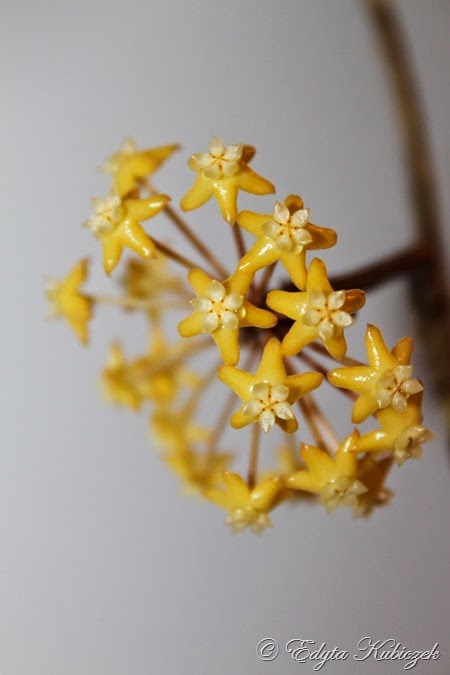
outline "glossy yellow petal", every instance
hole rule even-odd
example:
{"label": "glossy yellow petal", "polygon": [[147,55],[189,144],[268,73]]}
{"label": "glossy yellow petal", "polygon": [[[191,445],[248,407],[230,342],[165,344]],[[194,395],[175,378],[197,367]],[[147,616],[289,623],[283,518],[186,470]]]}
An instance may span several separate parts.
{"label": "glossy yellow petal", "polygon": [[350,389],[364,394],[367,390],[367,386],[376,375],[371,367],[367,366],[353,366],[351,367],[334,369],[328,373],[328,380],[335,386]]}
{"label": "glossy yellow petal", "polygon": [[282,382],[287,378],[282,355],[280,343],[277,338],[271,338],[267,343],[264,349],[259,367],[258,368],[255,377],[257,381],[266,381],[275,384]]}
{"label": "glossy yellow petal", "polygon": [[289,403],[293,403],[306,394],[314,390],[320,386],[323,380],[323,376],[321,373],[311,372],[307,372],[305,373],[289,375],[286,381],[289,387],[290,391],[288,398]]}
{"label": "glossy yellow petal", "polygon": [[408,337],[404,337],[396,343],[392,350],[392,354],[397,361],[401,364],[409,364],[412,354],[414,346],[414,343],[412,339]]}
{"label": "glossy yellow petal", "polygon": [[377,402],[375,398],[369,394],[362,394],[355,402],[353,407],[352,414],[352,423],[359,424],[363,421],[369,416],[373,414],[378,408]]}
{"label": "glossy yellow petal", "polygon": [[270,265],[277,261],[280,257],[279,253],[276,249],[273,241],[266,237],[261,237],[239,262],[239,270],[248,273],[254,273],[258,270]]}
{"label": "glossy yellow petal", "polygon": [[331,457],[325,452],[313,446],[302,444],[301,453],[300,453],[307,466],[310,473],[319,480],[322,485],[334,478],[336,474],[336,468],[335,463]]}
{"label": "glossy yellow petal", "polygon": [[217,345],[222,359],[224,363],[229,366],[233,366],[237,364],[239,360],[239,333],[238,329],[233,329],[222,327],[211,334],[212,337]]}
{"label": "glossy yellow petal", "polygon": [[306,261],[306,246],[300,254],[284,253],[278,257],[286,269],[294,284],[300,289],[304,289],[306,285],[307,274]]}
{"label": "glossy yellow petal", "polygon": [[157,255],[156,247],[151,239],[145,232],[140,224],[132,220],[127,220],[122,222],[115,232],[111,236],[115,236],[122,246],[128,247],[141,257],[148,259],[155,258]]}
{"label": "glossy yellow petal", "polygon": [[304,470],[301,470],[296,472],[290,476],[286,479],[286,485],[290,488],[298,490],[302,490],[313,493],[317,493],[320,492],[321,484],[319,480],[308,471]]}
{"label": "glossy yellow petal", "polygon": [[234,391],[237,396],[243,400],[250,398],[250,392],[251,388],[256,382],[255,376],[243,370],[230,366],[221,366],[218,370],[217,375],[220,380]]}
{"label": "glossy yellow petal", "polygon": [[194,290],[197,296],[207,296],[212,279],[207,273],[200,269],[194,268],[188,274],[188,280],[190,284]]}
{"label": "glossy yellow petal", "polygon": [[250,499],[251,505],[255,508],[262,511],[268,511],[272,506],[276,497],[279,493],[282,486],[282,482],[279,477],[275,477],[264,480],[254,487],[251,492]]}
{"label": "glossy yellow petal", "polygon": [[181,321],[178,325],[178,331],[181,337],[186,338],[194,337],[203,333],[202,323],[203,315],[198,312],[193,312],[192,314]]}
{"label": "glossy yellow petal", "polygon": [[228,493],[228,503],[234,508],[246,506],[250,497],[250,491],[248,486],[238,474],[229,472],[224,472],[223,479],[225,487]]}
{"label": "glossy yellow petal", "polygon": [[101,238],[101,242],[103,254],[103,265],[105,272],[109,275],[117,265],[121,257],[122,251],[122,245],[117,238],[110,236],[105,236]]}
{"label": "glossy yellow petal", "polygon": [[282,342],[282,353],[286,356],[293,356],[300,352],[305,346],[316,339],[317,335],[317,331],[314,327],[306,326],[300,321],[296,321],[285,336]]}
{"label": "glossy yellow petal", "polygon": [[325,263],[320,258],[314,258],[309,267],[308,272],[306,288],[307,291],[314,291],[321,292],[327,295],[333,291],[328,279]]}
{"label": "glossy yellow petal", "polygon": [[237,213],[237,207],[238,183],[236,177],[232,177],[232,178],[215,181],[213,184],[214,195],[217,201],[223,218],[231,225],[235,222]]}
{"label": "glossy yellow petal", "polygon": [[145,220],[152,217],[161,211],[170,200],[170,196],[163,194],[159,194],[145,199],[127,199],[125,208],[126,214],[126,218],[131,220],[140,221]]}
{"label": "glossy yellow petal", "polygon": [[275,290],[268,293],[266,303],[270,308],[292,319],[297,320],[301,317],[301,310],[307,301],[307,294],[303,292],[291,292]]}
{"label": "glossy yellow petal", "polygon": [[244,317],[240,322],[240,327],[255,327],[265,329],[270,328],[276,325],[277,319],[274,314],[266,310],[259,308],[247,301],[244,301],[243,305],[246,312]]}
{"label": "glossy yellow petal", "polygon": [[240,429],[254,422],[253,418],[246,415],[242,412],[241,408],[234,413],[230,419],[230,425],[235,429]]}
{"label": "glossy yellow petal", "polygon": [[244,229],[257,237],[261,237],[263,233],[261,228],[267,221],[271,219],[272,215],[270,214],[259,214],[248,210],[244,210],[238,214],[236,219],[239,225]]}
{"label": "glossy yellow petal", "polygon": [[240,189],[253,194],[260,195],[270,194],[275,192],[275,188],[272,183],[255,172],[249,167],[244,165],[237,175]]}
{"label": "glossy yellow petal", "polygon": [[343,334],[336,337],[333,337],[328,340],[323,341],[324,346],[330,354],[332,356],[337,360],[341,360],[345,356],[347,349],[347,345],[346,340]]}
{"label": "glossy yellow petal", "polygon": [[182,199],[180,205],[183,211],[189,211],[198,208],[204,204],[213,196],[214,192],[213,186],[210,180],[199,174],[194,183],[194,184]]}

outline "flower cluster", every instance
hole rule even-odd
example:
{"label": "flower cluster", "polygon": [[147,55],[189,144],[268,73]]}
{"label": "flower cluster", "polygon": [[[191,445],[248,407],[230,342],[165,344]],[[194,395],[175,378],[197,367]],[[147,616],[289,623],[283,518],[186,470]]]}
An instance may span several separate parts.
{"label": "flower cluster", "polygon": [[[378,327],[368,324],[366,334],[367,365],[348,357],[346,335],[366,301],[363,290],[333,288],[325,263],[318,256],[308,260],[310,253],[336,245],[336,231],[313,224],[301,197],[292,193],[283,200],[274,200],[271,212],[238,211],[239,190],[259,196],[276,192],[272,183],[249,167],[256,149],[240,143],[228,146],[214,136],[208,151],[192,155],[188,164],[196,173],[195,182],[181,200],[182,211],[196,210],[214,196],[226,225],[221,227],[234,241],[240,258],[231,270],[217,254],[219,229],[209,239],[190,227],[169,203],[170,198],[154,189],[149,177],[180,147],[175,144],[140,151],[130,139],[101,167],[112,176],[112,188],[105,198],[92,200],[93,214],[83,223],[101,243],[104,272],[112,274],[126,247],[139,256],[125,259],[120,295],[100,296],[81,291],[88,276],[88,259],[81,259],[62,282],[49,281],[47,291],[52,316],[64,316],[82,344],[88,342],[88,326],[97,304],[112,304],[128,312],[142,312],[147,318],[149,333],[145,352],[128,360],[119,341],[111,345],[101,377],[104,390],[110,401],[136,411],[149,404],[149,429],[163,461],[177,474],[185,488],[224,509],[233,533],[248,527],[258,534],[271,524],[271,511],[282,502],[306,503],[312,494],[328,513],[348,505],[358,517],[389,501],[392,493],[383,485],[393,464],[420,457],[423,446],[433,435],[422,423],[421,405],[424,385],[414,376],[411,363],[412,339],[405,337],[389,349]],[[353,402],[350,425],[344,438],[339,438],[317,400],[317,392],[326,382]],[[194,262],[144,230],[142,222],[160,213],[170,219],[202,262]],[[171,336],[167,312],[179,313],[178,334]],[[261,443],[266,443],[272,466],[262,468]],[[280,263],[286,278],[271,287],[274,270]],[[239,434],[231,449],[222,446],[232,428]],[[371,417],[376,427],[368,432],[357,428]],[[338,367],[328,370],[322,359],[333,360]],[[176,267],[187,270],[187,280],[176,272]]]}

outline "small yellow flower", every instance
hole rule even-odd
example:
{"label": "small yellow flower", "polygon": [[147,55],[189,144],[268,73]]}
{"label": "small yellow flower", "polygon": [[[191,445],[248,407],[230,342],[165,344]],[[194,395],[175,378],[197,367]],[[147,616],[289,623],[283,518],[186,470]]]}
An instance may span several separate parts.
{"label": "small yellow flower", "polygon": [[355,516],[361,516],[366,517],[370,515],[375,507],[387,505],[393,494],[388,488],[384,487],[384,483],[389,472],[392,466],[393,460],[392,456],[387,456],[375,459],[371,453],[358,460],[357,478],[367,487],[367,491],[360,495],[354,511]]}
{"label": "small yellow flower", "polygon": [[333,290],[328,280],[326,267],[322,260],[315,258],[308,269],[306,284],[306,291],[302,292],[271,291],[267,297],[267,304],[270,308],[287,316],[295,321],[283,340],[282,345],[282,351],[284,355],[291,356],[297,354],[304,346],[317,339],[321,340],[329,353],[338,360],[346,354],[347,346],[343,332],[345,327],[350,326],[353,322],[352,314],[363,306],[365,302],[365,296],[362,290],[337,291]]}
{"label": "small yellow flower", "polygon": [[119,343],[113,344],[108,353],[106,366],[102,374],[102,379],[107,395],[113,402],[138,410],[144,401],[155,401],[159,403],[166,403],[173,400],[178,391],[180,385],[192,380],[183,365],[182,360],[186,350],[180,345],[167,345],[157,331],[153,338],[153,344],[148,354],[130,361],[126,361]]}
{"label": "small yellow flower", "polygon": [[87,344],[88,340],[88,325],[89,321],[92,317],[92,299],[88,296],[80,293],[79,288],[86,281],[88,272],[88,259],[82,259],[75,265],[67,276],[61,281],[57,281],[49,278],[46,283],[46,296],[50,303],[49,318],[63,317],[66,319],[79,340],[82,344]]}
{"label": "small yellow flower", "polygon": [[203,452],[197,452],[186,446],[184,449],[175,451],[162,456],[164,461],[179,477],[184,485],[185,492],[192,494],[201,495],[208,491],[219,487],[222,482],[223,473],[229,465],[232,458],[232,454],[210,454]]}
{"label": "small yellow flower", "polygon": [[277,201],[274,209],[273,214],[260,214],[249,211],[243,211],[238,214],[237,223],[259,239],[242,259],[239,266],[241,270],[254,272],[279,260],[283,264],[296,286],[301,289],[305,288],[307,270],[305,262],[306,250],[324,249],[333,246],[336,242],[337,236],[333,230],[316,226],[309,222],[309,209],[304,208],[303,200],[298,195],[288,195],[284,202]]}
{"label": "small yellow flower", "polygon": [[186,288],[181,278],[171,273],[167,266],[167,259],[161,255],[157,258],[150,261],[133,258],[127,259],[125,271],[123,278],[123,284],[126,296],[130,298],[142,300],[151,300],[160,301],[163,293],[170,293],[180,295],[185,295]]}
{"label": "small yellow flower", "polygon": [[165,404],[157,407],[150,417],[150,430],[153,436],[163,449],[172,453],[176,453],[184,451],[191,443],[206,442],[210,436],[210,431],[204,427],[194,423],[192,419],[192,411],[190,407],[178,409],[174,409],[172,406]]}
{"label": "small yellow flower", "polygon": [[190,301],[194,312],[179,324],[178,329],[181,337],[191,337],[204,333],[209,333],[217,345],[224,363],[231,365],[238,363],[239,359],[239,329],[245,327],[271,328],[276,324],[276,318],[271,312],[259,308],[244,299],[250,283],[243,274],[237,273],[222,282],[213,279],[200,269],[194,269],[189,272],[188,279],[195,292],[197,297]]}
{"label": "small yellow flower", "polygon": [[286,480],[286,485],[291,488],[308,491],[319,495],[321,503],[325,505],[329,514],[339,506],[349,506],[356,509],[359,500],[359,496],[367,491],[367,487],[357,478],[357,470],[358,466],[356,458],[351,449],[355,448],[358,436],[356,431],[343,441],[333,458],[323,451],[313,446],[302,444],[301,455],[307,466],[307,470],[302,470],[295,473]]}
{"label": "small yellow flower", "polygon": [[138,151],[133,140],[129,138],[124,141],[119,151],[115,153],[102,165],[101,169],[114,176],[114,186],[116,193],[122,197],[134,189],[138,181],[154,173],[161,165],[175,151],[181,147],[176,144],[168,145],[145,150]]}
{"label": "small yellow flower", "polygon": [[231,419],[231,425],[235,428],[241,428],[253,422],[259,422],[262,428],[266,432],[270,431],[276,422],[286,433],[294,433],[298,427],[298,423],[292,408],[293,404],[307,393],[315,389],[321,384],[323,377],[320,373],[307,373],[287,375],[284,366],[280,343],[276,338],[272,338],[265,347],[260,364],[255,375],[231,366],[222,366],[218,372],[219,379],[233,390],[242,399],[243,404],[239,410],[235,412]]}
{"label": "small yellow flower", "polygon": [[409,338],[404,338],[395,345],[392,352],[388,350],[380,331],[376,326],[368,325],[365,339],[369,365],[335,369],[328,374],[328,378],[333,385],[351,390],[361,394],[353,406],[352,421],[356,423],[360,423],[377,410],[391,406],[400,413],[405,411],[409,396],[422,391],[423,387],[418,380],[412,378],[412,368],[409,364],[414,342]]}
{"label": "small yellow flower", "polygon": [[225,523],[231,527],[233,534],[237,533],[249,526],[255,533],[260,534],[268,527],[272,526],[268,513],[278,504],[277,498],[283,486],[283,481],[278,477],[272,477],[264,480],[251,489],[238,474],[224,471],[223,478],[224,488],[205,491],[204,496],[230,513]]}
{"label": "small yellow flower", "polygon": [[101,377],[101,381],[107,398],[112,402],[119,405],[130,408],[135,411],[139,409],[142,403],[142,397],[138,389],[134,370],[130,362],[126,361],[120,344],[115,343],[110,346],[107,355],[106,364]]}
{"label": "small yellow flower", "polygon": [[434,437],[433,433],[421,425],[422,419],[421,406],[423,391],[411,396],[408,401],[404,412],[399,412],[392,407],[384,408],[375,414],[382,428],[365,434],[357,442],[357,452],[392,452],[395,461],[399,467],[409,458],[419,459],[422,454],[422,444],[431,441]]}
{"label": "small yellow flower", "polygon": [[186,211],[197,208],[205,203],[214,195],[218,202],[223,218],[230,224],[235,223],[237,211],[237,197],[239,189],[255,194],[267,194],[276,191],[271,182],[257,174],[248,167],[248,163],[255,154],[255,150],[250,146],[239,144],[226,147],[220,139],[214,136],[210,144],[209,152],[193,154],[189,161],[189,166],[198,173],[195,183],[181,201],[181,208]]}
{"label": "small yellow flower", "polygon": [[110,274],[118,263],[121,257],[123,247],[128,247],[143,258],[156,258],[156,246],[139,223],[144,220],[152,217],[161,211],[170,199],[167,195],[161,194],[153,196],[147,199],[130,199],[124,200],[117,194],[111,194],[104,199],[92,198],[92,205],[95,213],[85,221],[84,226],[89,228],[100,241],[103,249],[103,263],[106,274]]}

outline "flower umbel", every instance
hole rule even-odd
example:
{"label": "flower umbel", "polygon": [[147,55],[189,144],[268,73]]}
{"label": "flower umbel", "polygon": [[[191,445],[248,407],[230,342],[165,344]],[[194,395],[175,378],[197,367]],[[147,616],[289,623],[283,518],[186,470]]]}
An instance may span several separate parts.
{"label": "flower umbel", "polygon": [[[137,332],[145,330],[144,345],[138,356],[126,358],[120,341],[112,342],[102,374],[103,387],[110,401],[137,412],[149,408],[149,431],[160,458],[181,480],[184,491],[220,506],[227,512],[226,523],[234,534],[247,529],[259,534],[272,525],[271,512],[283,502],[301,508],[318,500],[329,513],[342,506],[350,507],[356,516],[368,516],[379,506],[388,504],[393,493],[384,485],[393,465],[421,457],[423,445],[434,437],[422,422],[423,384],[412,373],[413,340],[405,336],[389,350],[378,327],[368,324],[365,339],[368,365],[347,356],[346,330],[357,320],[357,313],[365,304],[365,293],[359,289],[343,290],[340,280],[330,283],[323,259],[308,260],[311,251],[326,250],[337,243],[336,231],[313,224],[302,198],[295,194],[274,201],[271,212],[237,211],[239,190],[259,196],[276,191],[272,183],[249,168],[255,148],[239,143],[227,146],[214,136],[207,152],[192,155],[188,164],[196,173],[196,181],[181,201],[183,211],[194,211],[215,196],[238,256],[237,263],[223,260],[227,246],[210,224],[209,236],[203,237],[200,228],[192,228],[169,202],[170,196],[157,193],[148,178],[180,147],[174,144],[140,151],[130,138],[102,167],[112,178],[111,190],[104,199],[92,199],[93,213],[84,224],[101,243],[104,270],[108,275],[117,267],[125,248],[138,257],[127,257],[118,292],[108,295],[87,295],[80,290],[87,277],[87,259],[80,260],[61,282],[49,281],[47,292],[52,315],[65,317],[80,341],[85,344],[95,304],[119,307]],[[324,377],[335,391],[352,400],[351,426],[340,436],[330,422],[328,400],[325,407],[318,402]],[[172,242],[172,232],[162,241],[146,233],[141,223],[161,212],[193,251]],[[352,425],[367,424],[373,415],[377,426],[360,431]],[[352,275],[345,275],[349,286],[358,284]],[[247,251],[246,232],[254,238]],[[351,423],[340,419],[339,429]]]}
{"label": "flower umbel", "polygon": [[80,288],[87,278],[88,270],[88,261],[86,258],[79,261],[65,278],[59,282],[52,279],[47,279],[46,296],[50,304],[49,318],[63,317],[66,319],[79,340],[83,344],[87,344],[88,340],[88,324],[92,316],[92,299],[87,295],[80,292]]}

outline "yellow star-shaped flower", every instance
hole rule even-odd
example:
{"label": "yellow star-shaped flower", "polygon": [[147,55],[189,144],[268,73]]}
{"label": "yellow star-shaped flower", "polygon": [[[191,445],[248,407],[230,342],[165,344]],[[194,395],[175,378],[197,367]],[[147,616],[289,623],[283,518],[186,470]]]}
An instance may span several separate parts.
{"label": "yellow star-shaped flower", "polygon": [[46,296],[50,303],[49,318],[63,317],[66,319],[79,340],[82,344],[87,344],[88,340],[88,325],[89,321],[92,317],[92,309],[93,303],[91,298],[79,291],[80,286],[86,281],[88,272],[88,259],[82,259],[75,265],[67,276],[61,281],[57,281],[49,278],[46,283]]}
{"label": "yellow star-shaped flower", "polygon": [[355,515],[359,517],[366,517],[370,515],[375,507],[387,505],[393,494],[392,491],[385,487],[384,483],[393,463],[393,458],[389,456],[378,458],[374,458],[373,454],[368,454],[358,460],[357,478],[367,487],[367,491],[360,495],[355,510]]}
{"label": "yellow star-shaped flower", "polygon": [[421,425],[422,419],[421,406],[423,391],[411,396],[408,401],[404,412],[399,412],[390,406],[379,411],[376,416],[382,428],[363,435],[358,441],[356,452],[391,452],[398,466],[400,466],[409,458],[419,459],[422,454],[422,444],[431,441],[434,437],[433,433]]}
{"label": "yellow star-shaped flower", "polygon": [[142,403],[142,396],[139,390],[136,380],[136,373],[132,363],[126,361],[120,344],[115,343],[110,346],[107,355],[106,364],[101,376],[101,380],[105,394],[110,401],[115,404],[130,408],[135,411],[139,409]]}
{"label": "yellow star-shaped flower", "polygon": [[277,498],[283,486],[283,481],[278,477],[273,477],[263,480],[252,489],[247,484],[237,473],[223,472],[223,489],[206,490],[204,496],[230,513],[225,523],[231,527],[233,534],[237,533],[249,526],[254,533],[260,534],[268,527],[273,526],[268,514],[278,503]]}
{"label": "yellow star-shaped flower", "polygon": [[195,292],[197,297],[190,301],[194,312],[179,324],[178,329],[181,337],[191,337],[204,333],[209,333],[217,345],[224,363],[228,365],[238,364],[239,359],[239,329],[245,327],[271,328],[276,324],[276,318],[271,312],[258,308],[244,298],[251,281],[242,274],[238,272],[222,282],[213,279],[200,269],[194,269],[189,272],[188,279]]}
{"label": "yellow star-shaped flower", "polygon": [[155,259],[146,260],[131,258],[126,261],[126,267],[122,282],[127,297],[142,300],[155,300],[155,302],[161,299],[161,295],[168,293],[183,296],[187,290],[182,279],[174,274],[172,274],[167,265],[167,260],[162,255]]}
{"label": "yellow star-shaped flower", "polygon": [[234,428],[240,428],[257,421],[267,433],[277,423],[286,433],[293,433],[299,427],[292,408],[294,403],[307,393],[315,389],[321,384],[323,377],[320,373],[307,373],[287,375],[284,366],[280,343],[276,338],[272,338],[265,346],[260,364],[255,375],[231,366],[222,366],[218,371],[218,376],[221,381],[232,389],[243,401],[241,408],[232,415],[231,424]]}
{"label": "yellow star-shaped flower", "polygon": [[356,431],[343,441],[333,458],[323,451],[313,446],[302,444],[301,455],[307,466],[307,470],[301,470],[291,475],[286,481],[286,485],[291,488],[311,492],[319,495],[321,503],[325,505],[328,513],[333,512],[337,506],[349,506],[356,509],[360,495],[366,492],[367,488],[357,477],[358,464],[355,456],[352,452],[356,445],[358,435]]}
{"label": "yellow star-shaped flower", "polygon": [[124,357],[121,346],[116,343],[112,345],[108,353],[106,366],[102,374],[102,381],[108,397],[115,403],[138,410],[144,401],[155,401],[159,403],[166,403],[173,400],[181,385],[185,383],[189,375],[181,362],[186,349],[179,345],[169,345],[157,335],[149,353],[136,359],[128,361]]}
{"label": "yellow star-shaped flower", "polygon": [[112,175],[114,179],[114,188],[117,194],[123,197],[134,189],[138,181],[154,173],[161,165],[164,161],[170,157],[173,152],[180,148],[178,144],[173,144],[139,151],[132,139],[128,138],[124,142],[119,151],[110,156],[106,162],[102,165],[101,169]]}
{"label": "yellow star-shaped flower", "polygon": [[281,343],[283,355],[291,356],[296,354],[309,343],[317,339],[321,340],[329,353],[335,358],[339,360],[346,354],[347,346],[343,332],[345,327],[350,326],[353,322],[352,314],[363,306],[365,302],[365,296],[362,290],[334,291],[328,280],[326,267],[322,260],[315,258],[308,269],[305,292],[271,291],[267,297],[267,304],[270,308],[287,316],[295,321]]}
{"label": "yellow star-shaped flower", "polygon": [[101,242],[103,253],[103,263],[106,274],[110,274],[121,258],[123,247],[128,247],[143,258],[155,258],[157,254],[155,245],[139,223],[143,220],[149,219],[161,211],[170,199],[167,195],[161,194],[155,195],[147,199],[130,199],[122,200],[118,194],[111,194],[105,199],[92,198],[92,205],[95,213],[86,220],[84,226],[88,227]]}
{"label": "yellow star-shaped flower", "polygon": [[336,243],[337,237],[336,233],[331,229],[319,227],[309,222],[309,209],[305,209],[303,201],[298,195],[288,195],[284,202],[277,201],[272,214],[260,214],[249,211],[243,211],[238,214],[237,221],[240,226],[258,238],[257,242],[241,260],[239,265],[240,269],[253,273],[280,260],[298,288],[304,289],[307,275],[305,260],[307,250],[323,249],[331,247]]}
{"label": "yellow star-shaped flower", "polygon": [[189,494],[202,495],[208,491],[219,487],[222,482],[223,473],[229,465],[232,458],[232,454],[210,454],[206,452],[199,452],[187,447],[182,450],[174,451],[163,456],[164,461],[179,477],[182,481],[184,487],[184,491]]}
{"label": "yellow star-shaped flower", "polygon": [[191,443],[206,442],[210,436],[210,431],[204,427],[194,423],[192,419],[192,410],[190,406],[175,410],[172,406],[164,404],[157,407],[150,417],[150,431],[155,439],[161,446],[164,450],[174,453],[183,452]]}
{"label": "yellow star-shaped flower", "polygon": [[418,380],[412,378],[412,367],[409,362],[413,348],[413,343],[411,339],[406,337],[401,340],[389,351],[378,328],[373,325],[368,325],[365,339],[369,365],[335,369],[328,374],[328,378],[333,385],[351,390],[361,394],[354,404],[352,418],[353,423],[360,423],[377,410],[391,406],[400,413],[405,411],[409,396],[422,391],[423,387]]}
{"label": "yellow star-shaped flower", "polygon": [[248,167],[248,163],[255,154],[255,149],[248,145],[238,144],[226,147],[220,139],[214,136],[210,142],[209,152],[193,154],[188,163],[193,170],[197,171],[198,175],[194,184],[181,201],[181,207],[185,212],[197,208],[205,203],[214,195],[219,205],[223,218],[230,224],[235,223],[237,212],[237,197],[239,189],[258,195],[273,193],[275,189],[271,182],[261,176]]}

